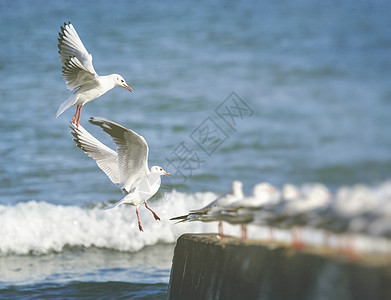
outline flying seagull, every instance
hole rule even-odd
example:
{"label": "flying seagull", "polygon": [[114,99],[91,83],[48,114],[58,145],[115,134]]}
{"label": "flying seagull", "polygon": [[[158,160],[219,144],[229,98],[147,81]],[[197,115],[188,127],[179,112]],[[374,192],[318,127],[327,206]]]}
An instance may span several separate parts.
{"label": "flying seagull", "polygon": [[139,205],[144,203],[146,208],[151,211],[156,220],[160,220],[156,213],[148,207],[147,202],[158,190],[161,184],[161,175],[171,175],[159,166],[152,166],[149,170],[148,165],[148,155],[149,149],[146,140],[135,132],[117,123],[104,118],[96,117],[92,117],[89,122],[102,128],[104,132],[108,133],[111,137],[116,146],[116,152],[99,141],[80,125],[79,128],[72,123],[71,132],[78,147],[95,160],[98,166],[109,178],[114,183],[123,191],[125,195],[123,199],[104,209],[110,209],[118,206],[122,204],[128,204],[136,206],[139,230],[143,231],[140,220],[138,210]]}
{"label": "flying seagull", "polygon": [[88,53],[72,24],[69,22],[62,25],[58,41],[59,55],[62,66],[62,73],[68,89],[72,91],[71,95],[62,103],[57,112],[56,117],[60,115],[67,109],[72,106],[77,106],[75,115],[72,122],[78,127],[80,119],[81,111],[83,105],[99,97],[116,86],[123,87],[132,92],[132,90],[121,75],[116,74],[112,74],[104,76],[99,76],[94,69],[92,62],[92,55]]}

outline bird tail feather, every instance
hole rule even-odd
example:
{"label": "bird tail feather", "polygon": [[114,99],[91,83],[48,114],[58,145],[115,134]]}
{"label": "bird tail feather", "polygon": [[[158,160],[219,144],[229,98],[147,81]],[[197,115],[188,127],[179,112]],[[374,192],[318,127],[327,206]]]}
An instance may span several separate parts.
{"label": "bird tail feather", "polygon": [[183,215],[181,216],[170,218],[170,220],[177,221],[175,224],[188,221],[189,219],[188,220],[189,215]]}
{"label": "bird tail feather", "polygon": [[63,112],[76,103],[77,99],[76,94],[72,94],[61,104],[56,114],[56,118],[62,114]]}
{"label": "bird tail feather", "polygon": [[112,209],[124,203],[125,199],[123,199],[119,201],[112,205],[105,207],[104,210]]}

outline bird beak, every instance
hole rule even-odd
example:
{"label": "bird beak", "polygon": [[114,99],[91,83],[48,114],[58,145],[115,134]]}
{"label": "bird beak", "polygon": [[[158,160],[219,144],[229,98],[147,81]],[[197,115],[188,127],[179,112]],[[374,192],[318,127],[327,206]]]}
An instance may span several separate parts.
{"label": "bird beak", "polygon": [[125,84],[122,86],[125,88],[131,92],[132,92],[132,88],[129,86]]}
{"label": "bird beak", "polygon": [[164,172],[165,175],[172,175],[168,172]]}

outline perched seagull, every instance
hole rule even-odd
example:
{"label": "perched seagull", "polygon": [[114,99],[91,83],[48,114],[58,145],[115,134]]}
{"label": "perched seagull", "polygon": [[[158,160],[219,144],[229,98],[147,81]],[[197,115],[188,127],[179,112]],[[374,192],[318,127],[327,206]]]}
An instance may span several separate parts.
{"label": "perched seagull", "polygon": [[196,210],[191,210],[189,214],[172,218],[169,220],[178,220],[178,222],[195,221],[201,221],[206,222],[219,221],[219,233],[222,237],[222,223],[219,219],[214,216],[214,213],[219,211],[219,209],[232,203],[238,200],[243,199],[244,196],[242,191],[243,185],[240,181],[234,181],[232,184],[231,191],[221,196],[204,207],[200,209]]}
{"label": "perched seagull", "polygon": [[147,200],[151,198],[158,190],[161,184],[161,175],[172,175],[158,166],[154,166],[148,169],[148,155],[149,149],[147,143],[144,138],[133,131],[117,123],[103,118],[93,117],[88,121],[93,124],[100,126],[105,132],[109,134],[116,145],[116,152],[99,141],[81,126],[78,127],[73,124],[71,128],[71,132],[78,147],[95,160],[98,166],[109,178],[114,183],[124,192],[125,197],[113,205],[104,209],[110,209],[118,206],[122,204],[130,204],[136,206],[136,212],[138,220],[139,230],[143,231],[140,220],[138,210],[138,206],[143,203],[147,209],[151,211],[156,220],[160,220],[156,213],[147,206]]}
{"label": "perched seagull", "polygon": [[240,209],[258,210],[268,205],[273,205],[279,203],[281,197],[280,192],[277,188],[266,182],[256,184],[253,188],[253,196],[244,198],[229,204],[223,207],[221,211],[230,212],[234,212]]}
{"label": "perched seagull", "polygon": [[127,84],[122,76],[115,74],[104,76],[99,76],[94,69],[92,62],[92,55],[88,53],[72,24],[69,21],[67,25],[65,22],[60,32],[58,41],[59,55],[62,66],[62,73],[68,89],[73,93],[62,103],[57,112],[56,117],[60,115],[67,109],[72,106],[77,105],[76,111],[72,123],[78,127],[82,108],[84,104],[93,100],[99,97],[116,86],[123,87],[130,91],[133,91]]}
{"label": "perched seagull", "polygon": [[[253,189],[253,196],[244,198],[229,204],[219,209],[215,214],[219,219],[227,222],[231,224],[240,224],[241,226],[242,238],[247,238],[247,233],[246,224],[250,223],[254,221],[254,215],[259,213],[259,211],[263,210],[267,210],[271,206],[275,205],[279,203],[281,199],[281,194],[279,190],[275,187],[268,183],[262,182],[263,183],[256,184]],[[272,229],[270,229],[270,234],[272,238],[273,236]]]}

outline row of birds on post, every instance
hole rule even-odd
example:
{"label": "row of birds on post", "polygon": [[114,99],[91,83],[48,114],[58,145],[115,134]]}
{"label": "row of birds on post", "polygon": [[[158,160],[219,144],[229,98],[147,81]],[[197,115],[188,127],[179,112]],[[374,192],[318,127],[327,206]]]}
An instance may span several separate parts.
{"label": "row of birds on post", "polygon": [[271,232],[270,238],[273,239],[272,230],[276,229],[291,230],[293,245],[299,247],[303,246],[300,236],[300,229],[309,228],[321,230],[324,234],[324,246],[329,246],[327,240],[331,233],[346,236],[358,234],[387,239],[391,237],[391,205],[389,201],[391,194],[391,183],[386,183],[373,189],[363,185],[359,185],[351,187],[341,187],[334,194],[324,185],[319,183],[313,184],[306,184],[301,189],[292,184],[286,184],[280,189],[266,182],[254,185],[252,196],[245,196],[242,190],[243,186],[241,182],[233,181],[230,193],[226,193],[203,208],[192,210],[187,214],[170,219],[179,223],[196,221],[207,222],[219,222],[218,231],[220,236],[224,236],[222,229],[222,221],[235,225],[241,225],[242,239],[247,237],[246,225],[256,225],[269,228]]}

